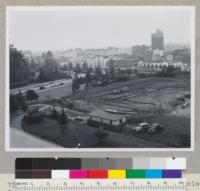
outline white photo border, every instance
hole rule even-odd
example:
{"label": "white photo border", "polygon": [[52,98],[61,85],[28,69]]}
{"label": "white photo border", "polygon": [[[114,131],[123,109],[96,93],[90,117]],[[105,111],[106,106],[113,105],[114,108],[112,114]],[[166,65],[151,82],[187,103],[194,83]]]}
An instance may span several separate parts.
{"label": "white photo border", "polygon": [[[194,151],[195,145],[194,146],[195,136],[195,95],[195,6],[179,6],[175,5],[171,6],[149,6],[143,5],[145,6],[7,6],[6,9],[6,49],[5,84],[5,151],[12,151],[16,152],[20,151],[27,152],[82,152],[123,152],[150,152],[154,151],[163,152],[175,152]],[[191,148],[10,148],[10,129],[9,96],[9,83],[10,85],[9,76],[9,35],[9,21],[10,21],[9,17],[10,11],[39,11],[37,10],[44,11],[54,11],[74,9],[87,9],[102,8],[100,7],[107,8],[116,8],[120,9],[124,8],[143,9],[141,10],[148,9],[160,9],[160,8],[181,10],[187,10],[191,11],[191,20],[190,24],[191,34],[190,40],[191,44],[191,87],[190,85],[191,91],[191,110],[190,127],[191,131],[190,142]]]}

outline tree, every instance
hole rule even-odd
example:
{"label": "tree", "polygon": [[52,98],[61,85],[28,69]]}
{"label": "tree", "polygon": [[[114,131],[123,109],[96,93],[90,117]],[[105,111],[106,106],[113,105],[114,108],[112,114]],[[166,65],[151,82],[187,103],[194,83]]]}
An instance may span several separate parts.
{"label": "tree", "polygon": [[82,71],[84,72],[88,70],[88,67],[86,62],[84,62],[82,66]]}
{"label": "tree", "polygon": [[29,69],[34,72],[38,71],[38,65],[33,57],[31,57],[31,60],[29,65]]}
{"label": "tree", "polygon": [[108,63],[109,64],[109,68],[110,78],[111,80],[115,80],[116,75],[115,68],[115,64],[113,59],[110,59]]}
{"label": "tree", "polygon": [[41,67],[39,70],[39,74],[38,78],[39,82],[43,82],[48,81],[48,78],[43,68]]}
{"label": "tree", "polygon": [[102,78],[103,74],[102,70],[100,66],[97,66],[95,70],[95,71],[97,78]]}
{"label": "tree", "polygon": [[36,94],[34,90],[29,90],[27,91],[26,92],[26,98],[27,100],[32,102],[33,100],[37,100],[39,98],[38,94]]}
{"label": "tree", "polygon": [[57,120],[58,118],[58,113],[56,109],[55,108],[54,106],[51,114],[51,117],[53,120]]}
{"label": "tree", "polygon": [[91,77],[90,70],[88,68],[86,72],[86,78],[85,76],[86,82],[87,86],[91,81]]}
{"label": "tree", "polygon": [[17,110],[17,108],[18,110],[20,105],[16,95],[10,95],[10,111],[12,112]]}
{"label": "tree", "polygon": [[106,83],[107,85],[110,81],[109,74],[109,72],[106,68],[106,71],[104,77]]}
{"label": "tree", "polygon": [[157,76],[166,77],[175,77],[177,74],[179,69],[178,69],[173,66],[169,66],[167,67],[163,67],[162,70],[163,71],[161,71],[156,74]]}
{"label": "tree", "polygon": [[21,103],[21,109],[24,111],[22,112],[26,112],[28,108],[28,105],[25,101]]}
{"label": "tree", "polygon": [[21,92],[20,89],[17,95],[18,102],[21,109],[22,109],[25,113],[28,108],[28,105],[27,104],[24,96]]}
{"label": "tree", "polygon": [[68,70],[71,71],[73,70],[73,66],[71,62],[69,62],[68,66]]}
{"label": "tree", "polygon": [[39,80],[39,82],[51,81],[52,80],[59,79],[61,75],[61,74],[58,69],[59,63],[58,64],[58,60],[55,59],[53,53],[51,51],[47,51],[47,53],[42,53],[43,64],[42,65],[40,68],[40,72],[38,80]]}
{"label": "tree", "polygon": [[10,98],[10,110],[11,112],[15,111],[19,109],[21,109],[25,112],[27,110],[28,106],[25,99],[24,95],[22,94],[20,90],[19,90],[18,94],[14,94],[12,95],[11,93]]}
{"label": "tree", "polygon": [[10,69],[10,83],[11,87],[15,87],[18,86],[23,85],[29,82],[30,77],[29,73],[29,69],[27,61],[24,59],[24,55],[22,51],[18,51],[13,45],[10,45],[9,50]]}
{"label": "tree", "polygon": [[73,79],[72,84],[72,91],[74,92],[79,90],[80,88],[80,84],[77,76],[76,74],[75,79]]}
{"label": "tree", "polygon": [[25,101],[25,97],[24,96],[21,92],[20,89],[17,95],[17,98],[20,105],[21,105],[21,103]]}
{"label": "tree", "polygon": [[128,75],[131,75],[133,73],[131,69],[129,68],[127,71]]}
{"label": "tree", "polygon": [[67,64],[64,64],[63,66],[63,70],[66,71],[68,70],[68,68]]}
{"label": "tree", "polygon": [[69,121],[65,113],[64,109],[62,109],[62,114],[61,112],[59,123],[60,125],[67,124]]}
{"label": "tree", "polygon": [[74,67],[74,71],[76,74],[81,73],[81,68],[80,64],[76,64],[75,69]]}

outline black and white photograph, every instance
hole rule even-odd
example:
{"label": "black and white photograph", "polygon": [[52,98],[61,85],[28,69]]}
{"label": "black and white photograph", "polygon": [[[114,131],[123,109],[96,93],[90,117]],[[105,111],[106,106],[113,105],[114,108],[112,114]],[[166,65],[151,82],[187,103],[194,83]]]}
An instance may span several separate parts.
{"label": "black and white photograph", "polygon": [[135,150],[139,151],[150,150],[189,150],[193,148],[194,134],[194,107],[195,35],[195,24],[194,7],[190,6],[76,6],[29,7],[25,6],[14,7],[9,6],[7,10],[6,21],[6,131],[6,145],[8,150],[21,150],[25,149],[37,151],[41,149],[51,151],[72,150],[79,151],[83,149],[98,151],[108,149],[112,151]]}

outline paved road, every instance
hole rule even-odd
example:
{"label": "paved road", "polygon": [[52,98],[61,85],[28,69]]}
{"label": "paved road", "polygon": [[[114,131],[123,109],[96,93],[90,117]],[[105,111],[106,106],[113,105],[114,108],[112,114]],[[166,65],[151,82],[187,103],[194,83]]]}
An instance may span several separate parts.
{"label": "paved road", "polygon": [[21,125],[21,121],[23,114],[23,112],[19,112],[16,114],[11,116],[10,125],[10,147],[11,149],[24,148],[57,148],[62,147],[58,145],[45,140],[43,140],[37,137],[27,133],[23,131]]}
{"label": "paved road", "polygon": [[18,149],[25,148],[32,148],[30,149],[37,148],[61,148],[61,146],[55,144],[45,140],[43,140],[37,137],[27,133],[23,131],[21,131],[11,127],[10,130],[10,147],[11,149],[15,149],[20,148]]}
{"label": "paved road", "polygon": [[[15,94],[19,92],[19,89],[22,93],[26,92],[26,91],[31,89],[37,92],[41,92],[46,91],[46,89],[52,89],[50,88],[54,89],[57,86],[69,85],[72,84],[72,79],[60,79],[62,80],[58,80],[42,83],[38,83],[25,86],[12,89],[10,91],[11,94]],[[41,90],[40,87],[44,87],[45,89]]]}
{"label": "paved road", "polygon": [[[36,91],[39,96],[38,102],[39,101],[44,101],[49,100],[56,97],[61,97],[68,96],[72,94],[72,84],[69,80],[63,85],[56,86],[52,87],[49,87],[43,90],[38,90]],[[83,89],[84,88],[84,84],[83,86],[82,84],[80,89]],[[26,90],[28,90],[27,88],[26,86]],[[31,89],[33,88],[28,87]],[[17,93],[19,90],[18,88],[18,90]]]}
{"label": "paved road", "polygon": [[72,86],[71,84],[67,84],[67,85],[60,86],[48,89],[47,89],[44,91],[37,92],[37,93],[39,96],[38,102],[39,101],[43,101],[51,99],[55,97],[62,97],[70,95],[72,92]]}

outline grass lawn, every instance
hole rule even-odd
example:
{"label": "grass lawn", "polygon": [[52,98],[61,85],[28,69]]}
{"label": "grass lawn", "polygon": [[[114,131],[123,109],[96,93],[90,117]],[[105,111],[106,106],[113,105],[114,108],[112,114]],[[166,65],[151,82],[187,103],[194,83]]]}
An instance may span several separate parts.
{"label": "grass lawn", "polygon": [[150,124],[157,123],[161,124],[164,128],[164,131],[160,133],[152,134],[147,133],[149,132],[138,133],[136,134],[135,132],[128,130],[130,131],[125,132],[136,136],[149,141],[163,144],[169,147],[185,148],[189,148],[190,146],[190,139],[191,135],[190,128],[190,118],[166,115],[158,115],[154,116],[149,116],[145,118],[145,122],[149,123]]}
{"label": "grass lawn", "polygon": [[65,131],[61,129],[57,121],[46,118],[41,122],[36,124],[25,124],[23,127],[24,131],[36,135],[41,138],[58,144],[66,148],[75,148],[80,142],[82,148],[137,148],[141,147],[148,148],[162,148],[167,146],[162,144],[149,141],[137,137],[109,131],[108,136],[101,139],[97,136],[96,137],[97,132],[97,128],[92,127],[76,122],[71,122],[66,126]]}

